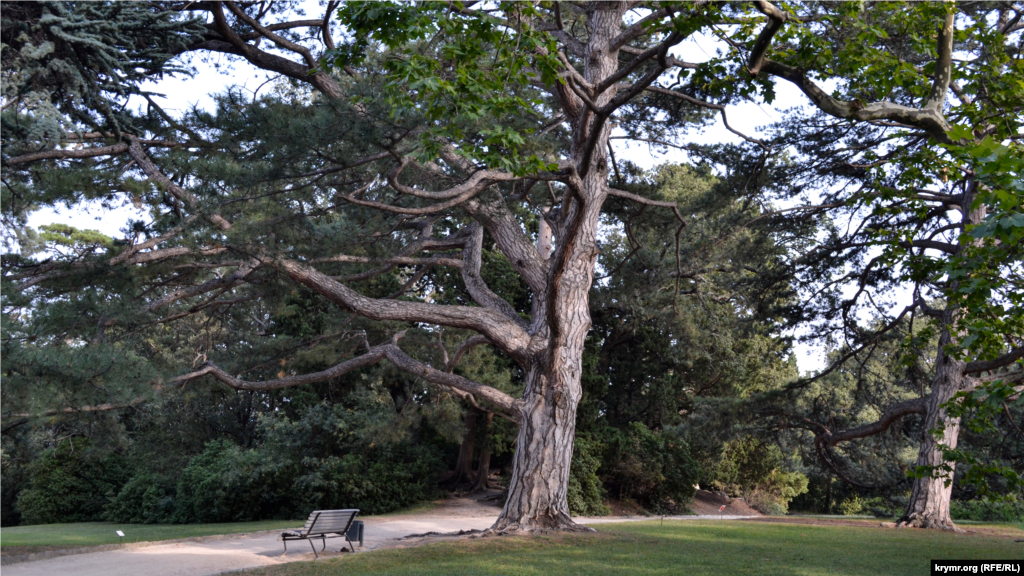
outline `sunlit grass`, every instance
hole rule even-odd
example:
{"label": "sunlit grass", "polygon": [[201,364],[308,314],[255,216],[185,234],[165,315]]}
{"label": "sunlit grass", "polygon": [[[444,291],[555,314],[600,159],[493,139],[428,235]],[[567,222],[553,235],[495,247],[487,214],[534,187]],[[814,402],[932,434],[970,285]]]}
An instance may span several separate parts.
{"label": "sunlit grass", "polygon": [[382,551],[313,562],[299,562],[245,572],[250,576],[265,576],[452,575],[550,576],[571,575],[596,576],[630,574],[653,576],[686,574],[711,576],[738,575],[867,576],[929,573],[932,558],[977,558],[1012,559],[1024,557],[1024,544],[1014,542],[1012,537],[955,534],[918,530],[898,530],[869,527],[823,526],[745,522],[654,521],[597,525],[598,535],[559,535],[528,538],[492,538],[440,543],[414,548]]}
{"label": "sunlit grass", "polygon": [[[125,533],[124,543],[130,543],[177,539],[204,536],[234,534],[301,527],[306,519],[292,520],[272,520],[251,522],[177,525],[165,524],[151,524],[147,525],[97,522],[39,525],[0,528],[0,549],[4,555],[25,554],[48,550],[75,548],[113,544],[119,544],[118,529]],[[425,502],[387,515],[391,516],[429,513],[441,505],[437,502]]]}
{"label": "sunlit grass", "polygon": [[154,524],[147,525],[99,522],[39,525],[0,528],[0,547],[4,555],[24,554],[45,550],[84,547],[120,543],[115,530],[122,530],[125,534],[124,542],[129,543],[226,534],[231,534],[300,527],[305,520],[272,520],[266,521],[208,524],[184,524],[180,525]]}

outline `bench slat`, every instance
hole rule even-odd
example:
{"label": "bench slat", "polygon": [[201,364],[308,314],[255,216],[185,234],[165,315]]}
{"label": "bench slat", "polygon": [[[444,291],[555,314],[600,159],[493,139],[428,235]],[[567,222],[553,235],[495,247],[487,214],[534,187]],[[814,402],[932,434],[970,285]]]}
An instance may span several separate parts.
{"label": "bench slat", "polygon": [[336,533],[342,534],[346,533],[354,518],[359,513],[359,509],[344,509],[342,510],[327,510],[313,511],[310,515],[308,520],[301,532],[306,536]]}

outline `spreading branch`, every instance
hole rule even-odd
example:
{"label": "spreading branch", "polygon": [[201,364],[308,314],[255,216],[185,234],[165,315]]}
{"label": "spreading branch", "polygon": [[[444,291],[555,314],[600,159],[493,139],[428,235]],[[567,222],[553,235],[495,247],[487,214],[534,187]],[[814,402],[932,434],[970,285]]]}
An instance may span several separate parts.
{"label": "spreading branch", "polygon": [[520,401],[499,390],[458,375],[436,369],[407,355],[397,345],[398,335],[391,342],[373,347],[363,354],[319,372],[291,376],[265,381],[246,381],[230,374],[212,363],[206,363],[199,370],[174,378],[171,382],[182,383],[205,375],[209,375],[237,390],[256,390],[260,391],[275,390],[321,382],[336,378],[354,370],[374,365],[384,359],[388,360],[399,369],[422,378],[427,381],[465,392],[490,402],[508,414],[517,415],[520,411]]}

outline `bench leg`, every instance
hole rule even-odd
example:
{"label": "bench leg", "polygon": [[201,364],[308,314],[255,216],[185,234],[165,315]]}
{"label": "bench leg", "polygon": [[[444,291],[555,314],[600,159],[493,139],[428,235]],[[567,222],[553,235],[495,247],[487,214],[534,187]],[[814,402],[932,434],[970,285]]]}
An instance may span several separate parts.
{"label": "bench leg", "polygon": [[287,540],[282,540],[282,541],[284,545],[284,553],[281,555],[284,556],[287,554]]}
{"label": "bench leg", "polygon": [[316,558],[318,559],[318,555],[317,551],[316,551],[311,539],[308,539],[309,542],[313,551],[314,551],[315,557]]}

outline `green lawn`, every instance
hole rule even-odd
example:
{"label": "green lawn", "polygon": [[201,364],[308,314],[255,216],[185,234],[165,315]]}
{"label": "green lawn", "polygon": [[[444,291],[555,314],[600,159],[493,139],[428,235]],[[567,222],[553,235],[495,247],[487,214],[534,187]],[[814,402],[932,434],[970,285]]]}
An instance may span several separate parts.
{"label": "green lawn", "polygon": [[7,527],[0,529],[0,549],[3,555],[17,555],[53,549],[75,548],[108,544],[117,544],[119,539],[114,531],[121,530],[125,533],[124,542],[140,542],[225,534],[243,533],[265,530],[301,527],[304,520],[272,520],[268,521],[210,524],[172,525],[159,524],[149,525],[109,523],[94,522]]}
{"label": "green lawn", "polygon": [[[0,552],[4,555],[18,555],[50,550],[86,547],[119,543],[115,531],[122,530],[125,534],[124,543],[165,540],[214,535],[232,534],[302,527],[305,519],[297,520],[274,520],[250,522],[182,525],[159,524],[147,525],[94,522],[7,527],[0,529]],[[438,502],[425,502],[388,515],[427,514],[439,506]]]}
{"label": "green lawn", "polygon": [[1016,527],[1004,525],[1010,537],[952,534],[918,530],[728,522],[666,521],[663,526],[657,521],[598,525],[597,535],[560,535],[530,538],[493,538],[437,543],[417,548],[397,549],[310,562],[297,562],[242,573],[248,576],[353,576],[366,575],[467,576],[476,575],[545,576],[577,575],[594,576],[629,574],[647,576],[688,574],[693,576],[760,575],[839,576],[915,575],[929,574],[931,558],[971,558],[1024,559],[1024,543],[1013,542]]}

